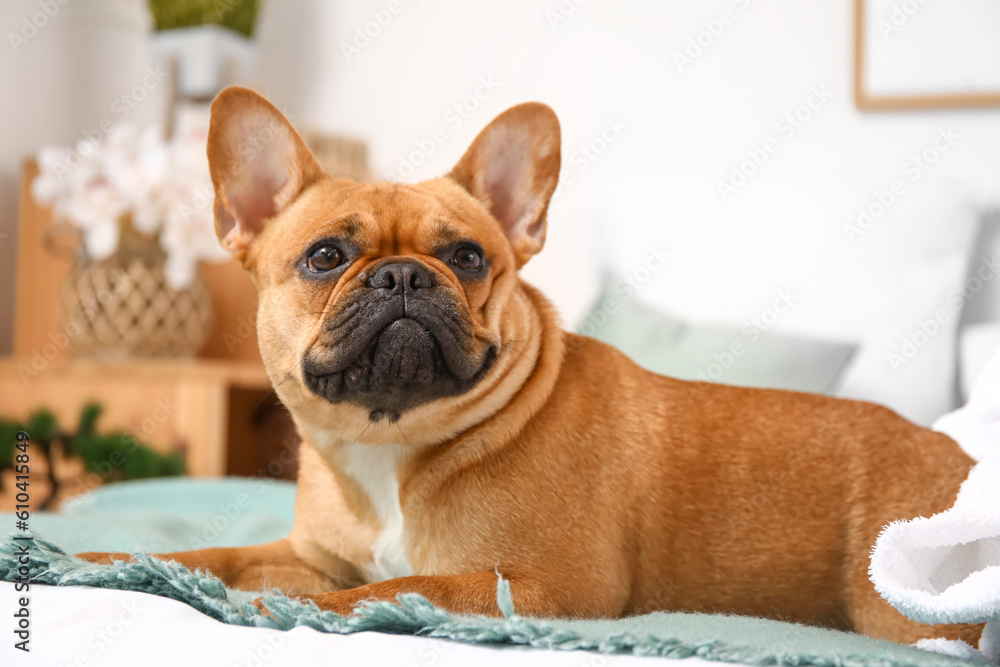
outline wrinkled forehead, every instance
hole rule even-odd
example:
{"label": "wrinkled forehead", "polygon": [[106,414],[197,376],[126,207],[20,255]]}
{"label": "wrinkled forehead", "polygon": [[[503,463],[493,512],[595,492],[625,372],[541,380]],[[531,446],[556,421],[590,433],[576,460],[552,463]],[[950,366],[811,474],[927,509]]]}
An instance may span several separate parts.
{"label": "wrinkled forehead", "polygon": [[466,202],[460,197],[449,197],[433,184],[408,185],[387,182],[360,184],[354,183],[320,182],[288,209],[285,217],[295,228],[286,230],[308,242],[333,237],[347,240],[369,253],[392,255],[408,252],[428,252],[465,239],[475,238],[485,242],[498,231],[473,200]]}

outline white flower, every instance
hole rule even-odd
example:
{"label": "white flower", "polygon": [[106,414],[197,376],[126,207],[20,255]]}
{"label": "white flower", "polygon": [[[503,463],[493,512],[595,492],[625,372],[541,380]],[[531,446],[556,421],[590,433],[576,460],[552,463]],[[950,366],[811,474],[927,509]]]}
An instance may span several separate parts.
{"label": "white flower", "polygon": [[63,203],[63,211],[67,217],[74,221],[78,227],[85,231],[90,228],[105,224],[112,224],[117,227],[119,223],[119,219],[128,209],[127,205],[106,180],[100,177],[96,177],[87,184],[84,190],[75,197]]}
{"label": "white flower", "polygon": [[68,189],[70,183],[64,177],[70,170],[69,164],[71,152],[67,147],[45,147],[40,150],[38,157],[39,175],[32,183],[31,188],[32,196],[41,204],[51,204],[57,199],[64,196]]}
{"label": "white flower", "polygon": [[190,285],[194,277],[198,258],[183,251],[176,251],[168,255],[164,267],[164,273],[167,284],[173,289],[179,291],[184,289]]}
{"label": "white flower", "polygon": [[113,255],[117,248],[119,240],[120,227],[116,220],[104,220],[84,230],[83,237],[85,247],[89,256],[97,260],[105,259]]}
{"label": "white flower", "polygon": [[39,175],[31,185],[32,195],[39,203],[52,206],[55,215],[66,219],[82,232],[86,254],[95,260],[110,257],[118,248],[121,222],[128,218],[136,231],[147,236],[156,236],[166,254],[165,273],[167,281],[176,290],[191,285],[199,261],[222,261],[230,257],[219,245],[214,232],[214,198],[206,152],[208,115],[197,111],[180,115],[175,138],[167,144],[154,127],[140,133],[133,125],[121,124],[112,129],[101,143],[84,141],[73,147],[45,147],[38,153]]}

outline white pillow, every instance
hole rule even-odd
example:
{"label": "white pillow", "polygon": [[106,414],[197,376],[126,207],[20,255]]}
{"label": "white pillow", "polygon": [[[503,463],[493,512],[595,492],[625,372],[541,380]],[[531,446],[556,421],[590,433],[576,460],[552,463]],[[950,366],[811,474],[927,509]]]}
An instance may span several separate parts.
{"label": "white pillow", "polygon": [[[862,346],[845,375],[839,395],[882,403],[924,426],[955,406],[956,329],[962,304],[961,289],[978,223],[978,213],[959,189],[930,178],[909,185],[868,228],[857,225],[858,207],[874,207],[880,187],[855,200],[790,169],[770,180],[764,175],[724,202],[703,169],[694,166],[689,172],[643,173],[605,191],[592,209],[599,255],[613,273],[628,279],[645,301],[693,321],[772,329],[819,338],[859,342]],[[649,258],[665,253],[670,257],[661,269]]]}

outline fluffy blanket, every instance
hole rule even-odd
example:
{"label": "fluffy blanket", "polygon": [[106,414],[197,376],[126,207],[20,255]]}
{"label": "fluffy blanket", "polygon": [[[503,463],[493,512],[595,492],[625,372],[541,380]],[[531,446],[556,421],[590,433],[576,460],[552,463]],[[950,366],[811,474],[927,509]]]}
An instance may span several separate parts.
{"label": "fluffy blanket", "polygon": [[[891,524],[881,534],[873,551],[870,573],[876,588],[889,603],[913,620],[925,623],[987,623],[979,647],[984,657],[1000,664],[1000,354],[999,350],[978,378],[967,406],[941,418],[934,427],[954,438],[978,463],[964,483],[952,508],[939,514]],[[962,650],[941,640],[921,644],[928,649]]]}

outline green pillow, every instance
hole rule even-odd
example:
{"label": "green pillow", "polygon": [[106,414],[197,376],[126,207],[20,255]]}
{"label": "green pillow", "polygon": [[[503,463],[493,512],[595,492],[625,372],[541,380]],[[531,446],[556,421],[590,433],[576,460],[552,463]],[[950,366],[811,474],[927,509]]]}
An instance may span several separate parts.
{"label": "green pillow", "polygon": [[606,280],[601,295],[579,329],[580,333],[613,345],[648,370],[678,379],[699,380],[739,386],[772,388],[830,394],[837,390],[842,374],[858,347],[854,344],[818,340],[765,331],[751,324],[742,328],[691,324],[638,302],[634,295],[625,296],[615,292],[610,281]]}

